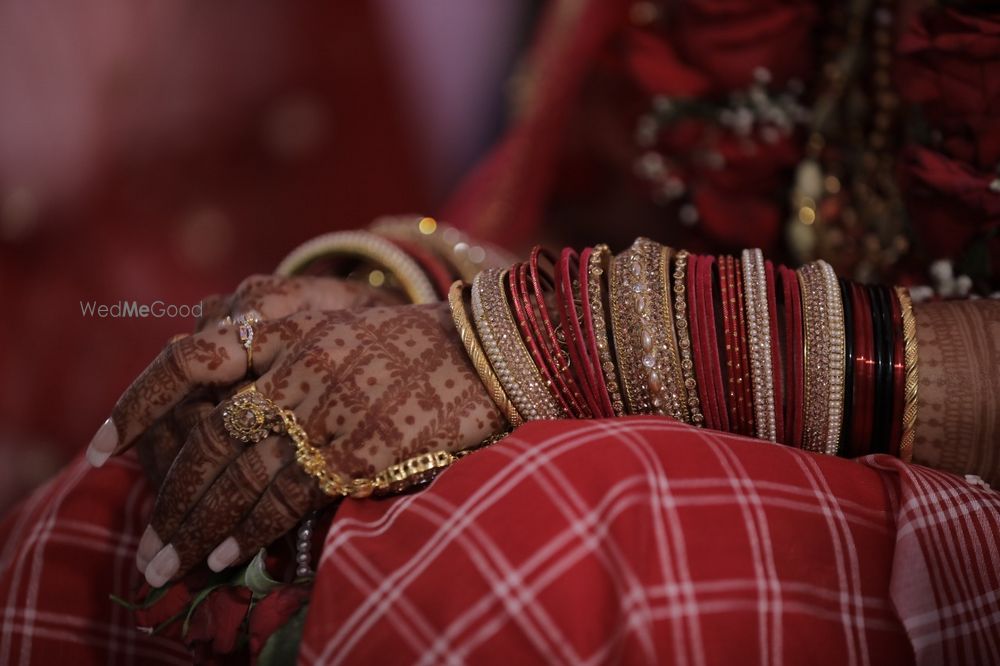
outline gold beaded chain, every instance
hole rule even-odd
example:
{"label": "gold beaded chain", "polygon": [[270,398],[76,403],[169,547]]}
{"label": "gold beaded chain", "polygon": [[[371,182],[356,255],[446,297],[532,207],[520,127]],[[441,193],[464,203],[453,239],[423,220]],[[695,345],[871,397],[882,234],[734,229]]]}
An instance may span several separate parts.
{"label": "gold beaded chain", "polygon": [[279,413],[285,434],[292,440],[296,448],[296,460],[305,472],[315,479],[324,493],[333,497],[365,498],[375,494],[385,494],[403,491],[413,486],[430,480],[439,472],[461,458],[477,450],[495,443],[507,436],[510,431],[496,433],[475,446],[452,453],[446,450],[439,450],[418,455],[388,467],[371,478],[358,478],[347,480],[328,470],[326,460],[321,450],[313,445],[292,410],[280,409]]}

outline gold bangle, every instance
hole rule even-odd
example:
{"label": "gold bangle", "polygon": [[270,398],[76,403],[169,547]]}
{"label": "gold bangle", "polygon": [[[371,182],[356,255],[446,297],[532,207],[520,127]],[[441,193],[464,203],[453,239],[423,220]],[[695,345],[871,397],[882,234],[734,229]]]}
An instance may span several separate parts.
{"label": "gold bangle", "polygon": [[604,374],[608,393],[615,416],[624,416],[625,409],[615,365],[612,358],[612,350],[607,328],[604,301],[602,297],[602,277],[610,273],[606,261],[610,254],[609,246],[603,244],[595,246],[589,260],[588,294],[593,322],[593,327],[602,370]]}
{"label": "gold bangle", "polygon": [[839,444],[844,396],[845,366],[845,334],[843,305],[834,271],[828,263],[819,259],[799,269],[798,274],[803,300],[803,327],[805,344],[809,355],[809,363],[805,365],[805,385],[803,449],[835,455]]}
{"label": "gold bangle", "polygon": [[527,348],[514,321],[506,295],[504,285],[506,272],[498,269],[486,269],[476,276],[472,288],[472,309],[478,335],[482,342],[484,350],[502,385],[524,420],[561,418],[565,413],[550,392]]}
{"label": "gold bangle", "polygon": [[767,297],[766,275],[763,254],[760,249],[743,249],[741,258],[744,280],[745,309],[753,391],[753,405],[758,438],[776,442],[776,415],[775,411],[773,369],[771,359],[770,322]]}
{"label": "gold bangle", "polygon": [[416,304],[433,303],[439,300],[433,284],[416,262],[402,250],[386,239],[368,231],[340,231],[321,235],[297,247],[285,257],[274,272],[279,275],[289,276],[297,274],[315,260],[332,256],[354,256],[369,260],[382,266],[396,277],[411,302]]}
{"label": "gold bangle", "polygon": [[667,415],[684,422],[689,421],[687,399],[674,330],[668,269],[670,249],[644,238],[638,238],[628,250],[613,259],[612,303],[614,346],[631,413],[655,413]]}
{"label": "gold bangle", "polygon": [[611,257],[609,278],[613,347],[629,414],[642,414],[652,412],[648,390],[645,386],[641,353],[641,346],[627,336],[634,334],[641,335],[638,315],[646,309],[646,298],[638,299],[634,297],[645,294],[647,287],[639,278],[646,273],[639,257],[632,246],[627,252]]}
{"label": "gold bangle", "polygon": [[[645,244],[653,257],[659,256],[654,260],[658,273],[656,277],[660,283],[662,291],[658,297],[654,297],[654,315],[659,329],[657,343],[664,354],[659,366],[663,379],[663,386],[660,399],[662,404],[660,413],[665,413],[682,422],[691,423],[687,384],[680,355],[679,340],[679,323],[676,319],[671,298],[672,293],[670,271],[672,248],[660,245],[647,240]],[[686,328],[686,319],[683,324]]]}
{"label": "gold bangle", "polygon": [[511,402],[488,360],[479,342],[466,310],[463,292],[466,284],[460,280],[456,280],[451,286],[448,297],[453,320],[466,351],[483,384],[487,389],[493,401],[512,427],[517,427],[523,423],[523,419]]}
{"label": "gold bangle", "polygon": [[675,269],[673,275],[673,291],[675,298],[674,307],[680,359],[680,366],[687,395],[687,405],[690,410],[690,423],[698,427],[704,425],[704,417],[700,409],[700,401],[697,390],[697,383],[694,367],[690,336],[690,331],[686,297],[687,268],[689,253],[685,250],[680,250],[675,257]]}
{"label": "gold bangle", "polygon": [[900,458],[905,462],[912,462],[918,403],[918,365],[919,361],[916,330],[916,323],[911,299],[908,289],[896,286],[895,292],[899,300],[902,313],[904,348],[905,380],[904,405],[900,446]]}

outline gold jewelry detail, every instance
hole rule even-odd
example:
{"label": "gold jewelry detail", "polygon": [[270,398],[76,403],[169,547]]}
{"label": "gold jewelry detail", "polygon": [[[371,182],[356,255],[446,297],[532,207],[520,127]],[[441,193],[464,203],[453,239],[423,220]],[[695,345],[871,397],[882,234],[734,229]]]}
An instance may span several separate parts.
{"label": "gold jewelry detail", "polygon": [[[648,250],[653,256],[660,255],[654,261],[657,265],[662,291],[654,300],[654,310],[663,312],[654,313],[659,324],[659,344],[663,353],[660,365],[663,381],[663,386],[660,400],[664,403],[660,408],[660,413],[667,413],[676,419],[686,423],[691,423],[688,389],[680,355],[679,338],[679,329],[683,324],[686,333],[687,321],[682,317],[680,321],[676,320],[671,299],[672,292],[670,274],[671,257],[673,249],[667,246],[661,246],[646,239]],[[654,396],[654,407],[657,400]]]}
{"label": "gold jewelry detail", "polygon": [[629,250],[614,258],[612,285],[612,320],[618,366],[629,402],[630,413],[655,413],[667,415],[681,421],[688,421],[687,402],[680,366],[669,294],[669,274],[666,267],[669,263],[670,250],[645,238],[638,238]]}
{"label": "gold jewelry detail", "polygon": [[689,253],[685,250],[680,250],[675,257],[675,269],[673,275],[674,310],[680,359],[680,367],[682,372],[684,386],[687,392],[687,405],[690,410],[690,423],[700,427],[704,424],[704,417],[700,409],[700,401],[697,390],[697,383],[694,369],[686,296],[686,284],[687,268]]}
{"label": "gold jewelry detail", "polygon": [[[648,303],[647,293],[648,287],[643,278],[645,269],[634,244],[628,251],[612,258],[610,282],[611,298],[612,330],[617,365],[628,406],[628,414],[651,413],[652,409],[641,355],[641,346],[630,336],[637,335],[641,336],[639,318],[646,310]],[[647,332],[647,337],[652,348],[652,337]],[[650,366],[655,366],[655,358],[651,359]]]}
{"label": "gold jewelry detail", "polygon": [[774,396],[774,384],[771,354],[770,321],[767,297],[766,275],[763,254],[760,249],[744,249],[741,256],[743,274],[746,321],[753,393],[753,404],[757,438],[776,442],[776,418]]}
{"label": "gold jewelry detail", "polygon": [[233,317],[229,315],[218,322],[218,327],[221,328],[234,325],[238,327],[238,334],[241,344],[244,348],[247,356],[247,365],[248,373],[252,373],[253,369],[253,344],[255,337],[255,325],[264,321],[262,316],[257,310],[250,310]]}
{"label": "gold jewelry detail", "polygon": [[845,366],[845,334],[843,306],[835,273],[829,263],[819,260],[800,268],[798,274],[803,301],[803,320],[804,338],[809,360],[805,367],[805,385],[803,449],[835,455],[839,444],[844,396]]}
{"label": "gold jewelry detail", "polygon": [[498,269],[486,269],[475,277],[472,288],[472,306],[476,329],[487,356],[503,387],[524,420],[561,418],[564,412],[553,396],[529,353],[514,321],[507,298],[504,284],[506,272]]}
{"label": "gold jewelry detail", "polygon": [[411,302],[416,304],[433,303],[439,300],[431,281],[417,263],[401,249],[388,240],[368,231],[339,231],[322,235],[304,243],[288,254],[275,271],[276,274],[288,276],[298,274],[309,264],[318,259],[338,255],[359,257],[378,264],[395,275]]}
{"label": "gold jewelry detail", "polygon": [[918,396],[918,365],[919,361],[916,330],[916,323],[910,295],[908,289],[903,287],[895,287],[895,292],[900,302],[902,314],[904,347],[905,379],[904,406],[902,421],[902,429],[900,447],[900,457],[905,463],[912,460],[917,418]]}
{"label": "gold jewelry detail", "polygon": [[228,434],[235,439],[244,442],[259,442],[272,433],[281,433],[281,408],[258,391],[255,384],[251,383],[240,390],[228,400],[222,411],[223,423]]}
{"label": "gold jewelry detail", "polygon": [[593,322],[593,327],[602,370],[604,374],[608,393],[616,416],[624,415],[625,409],[615,365],[612,359],[612,351],[606,323],[604,301],[602,297],[602,277],[606,274],[610,274],[606,261],[610,254],[609,246],[603,244],[595,246],[589,260],[588,294]]}
{"label": "gold jewelry detail", "polygon": [[423,476],[449,466],[457,460],[456,456],[445,450],[436,451],[419,455],[390,466],[372,478],[371,485],[373,492],[386,491],[390,492],[404,490],[408,487],[423,481]]}
{"label": "gold jewelry detail", "polygon": [[497,442],[509,435],[509,430],[492,435],[478,445],[453,453],[443,450],[420,454],[388,467],[371,478],[357,478],[346,481],[338,475],[327,470],[327,464],[322,451],[310,443],[307,435],[291,410],[281,409],[281,414],[284,430],[296,446],[296,461],[306,473],[315,479],[324,493],[334,497],[350,497],[361,499],[376,494],[387,494],[401,491],[431,479],[441,470],[449,466],[457,460],[479,449]]}
{"label": "gold jewelry detail", "polygon": [[463,294],[465,283],[459,280],[453,283],[449,291],[448,298],[453,320],[466,351],[483,384],[487,389],[493,401],[512,427],[517,427],[523,423],[523,419],[508,397],[487,358],[480,344],[467,313]]}

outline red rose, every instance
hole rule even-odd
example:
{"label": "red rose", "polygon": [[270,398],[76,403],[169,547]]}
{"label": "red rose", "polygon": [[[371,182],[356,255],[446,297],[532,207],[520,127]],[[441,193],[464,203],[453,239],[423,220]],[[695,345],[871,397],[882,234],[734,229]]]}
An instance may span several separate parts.
{"label": "red rose", "polygon": [[235,649],[240,630],[249,610],[252,594],[249,588],[241,586],[223,586],[213,590],[203,602],[197,606],[192,615],[188,631],[184,638],[185,642],[192,647],[199,643],[211,644],[211,653],[216,654],[228,654]]}
{"label": "red rose", "polygon": [[251,655],[255,659],[273,633],[286,623],[309,600],[310,588],[302,585],[283,585],[273,590],[263,599],[256,603],[251,613],[249,621],[250,647]]}
{"label": "red rose", "polygon": [[904,99],[921,105],[929,122],[942,134],[941,148],[950,156],[973,165],[979,169],[992,170],[1000,163],[1000,35],[1000,15],[973,15],[950,9],[932,9],[919,14],[900,38],[898,46],[899,56],[896,73],[897,84]]}
{"label": "red rose", "polygon": [[[902,167],[909,210],[919,237],[933,257],[955,258],[965,250],[970,241],[985,234],[989,230],[1000,226],[1000,195],[991,191],[990,184],[996,177],[995,173],[977,171],[966,164],[922,147],[912,147],[907,151]],[[1000,247],[995,242],[991,247],[996,265],[1000,265]]]}
{"label": "red rose", "polygon": [[[147,608],[140,608],[135,610],[135,614],[137,626],[143,629],[154,629],[164,622],[177,616],[188,607],[192,599],[192,595],[188,587],[181,582],[173,585],[153,604]],[[182,617],[162,629],[157,635],[169,638],[181,638]],[[144,585],[144,589],[148,595],[150,589]]]}

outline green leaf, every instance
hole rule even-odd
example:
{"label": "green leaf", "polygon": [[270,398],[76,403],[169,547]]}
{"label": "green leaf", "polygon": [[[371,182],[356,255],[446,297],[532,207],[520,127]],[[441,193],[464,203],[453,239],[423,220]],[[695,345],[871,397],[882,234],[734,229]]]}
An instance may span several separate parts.
{"label": "green leaf", "polygon": [[216,584],[205,588],[198,593],[192,600],[186,612],[186,616],[182,628],[182,636],[186,636],[189,630],[192,617],[195,610],[209,595],[212,592],[218,588],[223,586],[223,584]]}
{"label": "green leaf", "polygon": [[308,608],[308,604],[304,604],[289,620],[269,637],[261,651],[257,661],[259,666],[279,666],[296,663]]}
{"label": "green leaf", "polygon": [[163,597],[173,585],[166,585],[162,587],[152,589],[144,600],[135,602],[130,602],[121,597],[113,594],[108,594],[111,601],[122,606],[131,611],[148,609]]}
{"label": "green leaf", "polygon": [[262,548],[245,569],[243,584],[250,589],[255,599],[260,599],[266,596],[272,590],[282,584],[270,576],[267,571],[265,561],[266,551]]}
{"label": "green leaf", "polygon": [[165,620],[152,629],[150,632],[151,635],[156,635],[164,629],[178,620],[185,615],[187,611],[183,610],[173,616]]}

